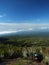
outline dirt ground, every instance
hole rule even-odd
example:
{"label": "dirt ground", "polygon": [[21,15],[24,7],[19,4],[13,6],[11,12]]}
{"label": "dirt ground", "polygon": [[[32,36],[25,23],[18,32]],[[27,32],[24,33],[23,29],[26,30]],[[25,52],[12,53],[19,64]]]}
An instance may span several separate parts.
{"label": "dirt ground", "polygon": [[5,65],[47,65],[43,62],[39,63],[34,61],[29,60],[28,62],[28,59],[26,63],[26,60],[17,59],[19,60],[15,59],[10,61]]}

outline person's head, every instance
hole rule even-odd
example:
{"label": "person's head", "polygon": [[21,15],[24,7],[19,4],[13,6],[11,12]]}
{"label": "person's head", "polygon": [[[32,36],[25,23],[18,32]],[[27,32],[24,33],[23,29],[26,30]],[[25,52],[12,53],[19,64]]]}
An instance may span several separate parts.
{"label": "person's head", "polygon": [[40,62],[43,60],[43,54],[41,54],[39,53],[37,57],[37,61]]}
{"label": "person's head", "polygon": [[46,65],[48,65],[48,62],[46,62]]}

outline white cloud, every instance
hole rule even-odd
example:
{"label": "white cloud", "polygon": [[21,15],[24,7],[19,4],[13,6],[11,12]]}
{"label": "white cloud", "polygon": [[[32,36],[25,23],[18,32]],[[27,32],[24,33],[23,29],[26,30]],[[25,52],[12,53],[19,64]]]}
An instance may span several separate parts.
{"label": "white cloud", "polygon": [[39,29],[48,29],[48,27],[42,27]]}
{"label": "white cloud", "polygon": [[3,31],[1,32],[0,33],[1,34],[6,34],[11,33],[15,33],[17,31]]}
{"label": "white cloud", "polygon": [[0,19],[1,18],[4,16],[0,15]]}
{"label": "white cloud", "polygon": [[5,14],[1,15],[0,16],[1,19],[3,17],[7,15]]}
{"label": "white cloud", "polygon": [[27,23],[0,23],[0,34],[12,33],[16,32],[25,31],[29,31],[27,30],[32,31],[30,30],[34,31],[43,30],[49,29],[49,24],[39,24]]}

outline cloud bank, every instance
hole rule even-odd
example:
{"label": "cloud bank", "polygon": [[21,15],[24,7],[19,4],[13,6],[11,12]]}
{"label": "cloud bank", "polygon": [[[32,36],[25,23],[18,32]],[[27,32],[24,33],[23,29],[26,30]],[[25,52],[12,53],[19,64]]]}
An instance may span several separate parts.
{"label": "cloud bank", "polygon": [[38,31],[49,30],[49,24],[39,24],[27,23],[0,23],[0,34],[2,34],[13,33],[23,31]]}

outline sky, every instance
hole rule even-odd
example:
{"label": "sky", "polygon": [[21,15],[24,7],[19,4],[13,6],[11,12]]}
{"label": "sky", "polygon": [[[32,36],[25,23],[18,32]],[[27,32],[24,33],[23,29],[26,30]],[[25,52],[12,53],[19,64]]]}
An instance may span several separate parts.
{"label": "sky", "polygon": [[[36,28],[38,29],[40,28],[40,29],[46,29],[49,28],[48,24],[49,25],[49,0],[0,0],[0,27],[1,29],[0,29],[0,34],[3,34],[3,33],[16,32],[16,31],[21,31],[21,30],[32,30]],[[42,28],[41,28],[42,27]]]}

